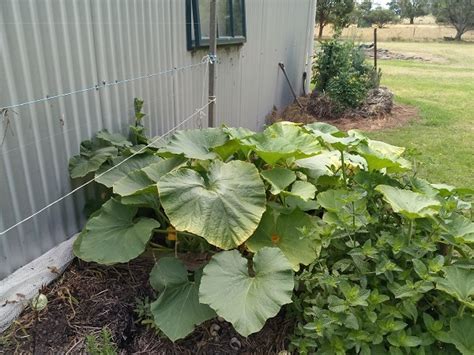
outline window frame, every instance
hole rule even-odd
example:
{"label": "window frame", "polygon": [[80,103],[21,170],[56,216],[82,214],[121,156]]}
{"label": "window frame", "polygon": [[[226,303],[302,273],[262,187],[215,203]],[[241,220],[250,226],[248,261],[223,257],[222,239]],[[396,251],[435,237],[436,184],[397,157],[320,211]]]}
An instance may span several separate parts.
{"label": "window frame", "polygon": [[[209,47],[209,38],[205,37],[202,37],[200,17],[199,6],[199,0],[186,0],[186,25],[187,47],[188,50],[194,50]],[[246,13],[245,0],[237,0],[241,3],[242,19],[242,35],[234,36],[234,21],[235,17],[233,11],[232,0],[226,0],[228,3],[228,7],[230,10],[230,17],[232,36],[225,36],[219,37],[219,24],[217,24],[217,36],[216,41],[218,46],[227,45],[237,45],[245,43],[247,40]]]}

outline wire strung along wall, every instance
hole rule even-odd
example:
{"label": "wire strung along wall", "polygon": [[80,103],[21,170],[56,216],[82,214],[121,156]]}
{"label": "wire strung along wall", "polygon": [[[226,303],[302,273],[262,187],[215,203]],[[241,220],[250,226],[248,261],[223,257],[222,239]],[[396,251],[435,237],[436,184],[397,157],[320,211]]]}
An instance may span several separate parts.
{"label": "wire strung along wall", "polygon": [[[150,140],[148,144],[98,176],[80,183],[77,187],[72,186],[70,191],[56,195],[48,193],[49,198],[44,206],[35,209],[30,206],[19,206],[20,213],[16,216],[18,221],[6,226],[2,220],[0,231],[0,242],[4,248],[1,249],[5,252],[7,249],[5,240],[10,233],[17,233],[24,234],[24,224],[32,224],[34,229],[39,228],[40,222],[34,220],[45,214],[51,214],[51,210],[55,208],[64,208],[64,204],[72,201],[77,211],[78,200],[82,200],[80,196],[76,197],[81,193],[99,177],[110,172],[150,147],[156,145],[160,140],[164,140],[176,130],[193,127],[203,127],[207,121],[206,112],[209,106],[214,103],[217,99],[206,100],[206,87],[208,76],[209,56],[205,56],[198,62],[183,66],[170,68],[153,73],[149,73],[129,78],[108,81],[104,80],[96,84],[66,92],[6,105],[0,107],[0,113],[3,120],[3,134],[0,149],[0,159],[8,159],[30,147],[37,147],[43,144],[51,144],[52,140],[75,133],[89,123],[89,119],[79,126],[75,125],[58,133],[41,136],[30,142],[20,142],[15,146],[11,148],[4,146],[5,139],[10,132],[14,136],[14,132],[22,128],[15,125],[22,116],[22,111],[30,106],[41,105],[51,105],[55,101],[66,98],[89,93],[99,95],[101,90],[111,89],[117,86],[127,86],[137,81],[152,80],[159,80],[168,77],[178,80],[177,76],[182,72],[195,70],[199,76],[200,97],[201,99],[197,107],[164,132],[152,132],[153,128],[149,128],[151,134],[160,133]],[[0,270],[0,277],[8,272],[5,262]],[[177,99],[176,95],[170,95],[173,102]],[[103,126],[103,128],[113,131],[113,127]],[[67,172],[67,165],[63,164],[62,170]],[[50,157],[47,161],[51,161],[55,157]],[[29,213],[25,214],[29,209],[33,209]],[[34,180],[34,177],[29,177],[29,180]],[[132,96],[129,101],[133,104]],[[12,204],[16,203],[12,200]]]}

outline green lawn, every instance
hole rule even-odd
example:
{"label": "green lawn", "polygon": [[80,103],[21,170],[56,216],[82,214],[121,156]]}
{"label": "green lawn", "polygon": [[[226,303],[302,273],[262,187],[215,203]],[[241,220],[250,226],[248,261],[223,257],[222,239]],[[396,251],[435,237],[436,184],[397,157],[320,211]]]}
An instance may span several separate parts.
{"label": "green lawn", "polygon": [[379,44],[379,48],[385,48],[395,52],[410,53],[435,58],[432,62],[390,60],[378,62],[383,72],[382,85],[387,86],[395,93],[397,102],[416,106],[420,111],[421,120],[400,128],[371,132],[369,136],[394,144],[414,149],[419,153],[419,176],[426,178],[431,182],[440,182],[467,187],[474,187],[474,44],[440,43],[406,43],[388,42]]}

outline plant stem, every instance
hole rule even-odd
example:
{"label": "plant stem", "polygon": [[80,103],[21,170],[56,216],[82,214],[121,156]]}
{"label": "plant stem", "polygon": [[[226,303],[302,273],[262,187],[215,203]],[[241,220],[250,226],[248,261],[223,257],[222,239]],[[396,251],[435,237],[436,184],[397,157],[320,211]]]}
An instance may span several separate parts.
{"label": "plant stem", "polygon": [[341,164],[342,174],[344,182],[344,183],[347,187],[347,180],[345,168],[344,154],[342,150],[340,151],[341,155]]}
{"label": "plant stem", "polygon": [[[196,237],[196,235],[191,233],[180,231],[176,231],[177,234],[185,235],[187,236]],[[155,232],[160,233],[168,233],[168,230],[166,229],[154,229]]]}
{"label": "plant stem", "polygon": [[454,246],[453,245],[449,245],[448,250],[446,257],[446,263],[448,266],[451,262],[453,251],[454,250]]}
{"label": "plant stem", "polygon": [[409,222],[408,240],[408,242],[409,246],[411,243],[411,241],[413,233],[413,219],[410,219]]}
{"label": "plant stem", "polygon": [[458,311],[457,317],[458,316],[460,318],[464,317],[463,316],[466,305],[464,304],[462,304]]}

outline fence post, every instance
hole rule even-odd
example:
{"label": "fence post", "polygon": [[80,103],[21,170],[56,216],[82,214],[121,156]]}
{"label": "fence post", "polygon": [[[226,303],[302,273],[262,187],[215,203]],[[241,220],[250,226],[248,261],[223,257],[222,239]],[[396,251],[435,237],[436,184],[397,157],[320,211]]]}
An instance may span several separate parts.
{"label": "fence post", "polygon": [[209,101],[210,101],[208,113],[208,127],[214,127],[215,125],[215,85],[216,78],[215,69],[217,59],[216,54],[216,34],[217,30],[216,19],[216,0],[210,0],[210,19],[209,42]]}
{"label": "fence post", "polygon": [[374,28],[374,65],[375,71],[377,68],[377,28]]}

